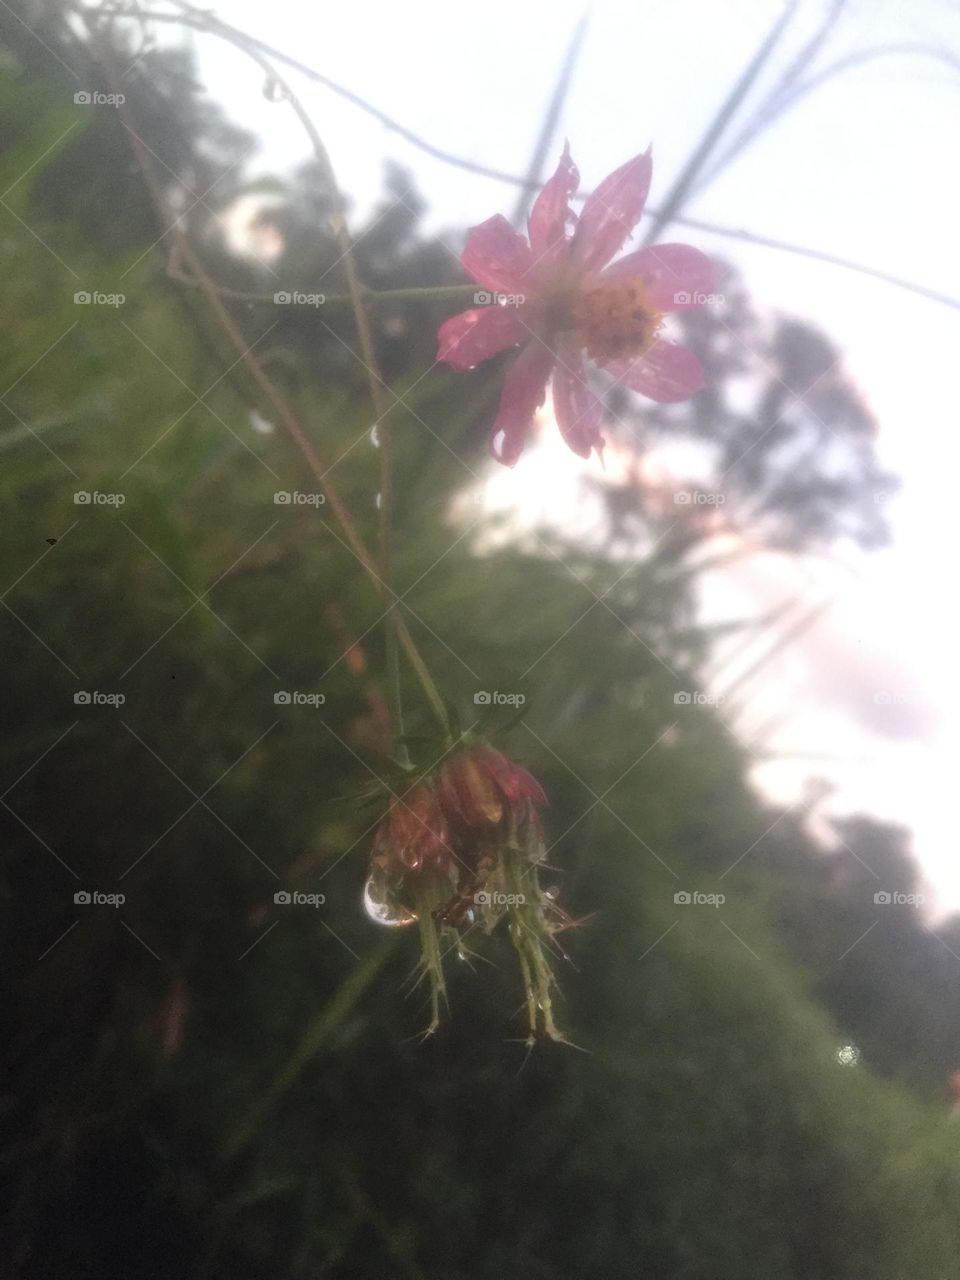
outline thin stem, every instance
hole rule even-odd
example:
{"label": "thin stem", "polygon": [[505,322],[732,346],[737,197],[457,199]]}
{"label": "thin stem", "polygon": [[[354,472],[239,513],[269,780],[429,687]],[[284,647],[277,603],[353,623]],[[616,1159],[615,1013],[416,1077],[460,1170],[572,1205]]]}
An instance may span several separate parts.
{"label": "thin stem", "polygon": [[681,211],[696,179],[744,99],[761,72],[796,11],[798,0],[790,1],[722,104],[669,192],[665,201],[655,215],[643,238],[643,245],[651,245]]}
{"label": "thin stem", "polygon": [[[127,106],[122,102],[119,110],[161,226],[166,225],[165,235],[171,237],[177,252],[197,281],[224,332],[237,351],[239,358],[271,406],[281,425],[299,449],[343,531],[348,545],[360,562],[378,593],[388,595],[377,569],[377,565],[329,473],[330,469],[322,460],[300,421],[280,391],[271,380],[227,309],[186,236],[176,222],[169,223],[162,189],[157,179],[148,150],[134,129],[126,124]],[[395,623],[398,639],[422,687],[427,700],[445,733],[450,732],[445,704],[403,619],[397,615]]]}
{"label": "thin stem", "polygon": [[[347,279],[349,297],[354,316],[380,447],[379,538],[379,577],[387,603],[384,621],[388,695],[393,733],[403,737],[402,685],[399,661],[400,622],[393,582],[394,453],[390,407],[384,396],[386,385],[379,370],[364,293],[359,277],[345,210],[345,204],[328,151],[316,127],[292,88],[277,72],[270,61],[251,45],[247,36],[209,16],[210,29],[246,53],[282,92],[308,136],[332,201],[332,221]],[[405,748],[401,747],[401,755],[406,758]]]}
{"label": "thin stem", "polygon": [[[379,291],[362,288],[362,298],[367,305],[377,305],[384,303],[414,301],[449,301],[453,302],[470,300],[477,291],[478,285],[472,283],[448,286],[409,287]],[[247,302],[261,302],[276,305],[296,305],[291,292],[291,304],[277,303],[276,292],[248,291],[221,285],[215,285],[220,297]],[[187,272],[171,257],[167,267],[167,274],[178,282],[193,288],[202,288],[201,283]],[[352,305],[353,299],[349,293],[323,294],[323,306]]]}

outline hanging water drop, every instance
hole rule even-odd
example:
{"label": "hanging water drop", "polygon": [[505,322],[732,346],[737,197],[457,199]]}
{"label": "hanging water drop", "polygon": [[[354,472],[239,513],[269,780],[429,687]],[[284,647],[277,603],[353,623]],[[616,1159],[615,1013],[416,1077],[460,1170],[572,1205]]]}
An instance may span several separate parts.
{"label": "hanging water drop", "polygon": [[363,906],[370,919],[379,924],[390,927],[400,927],[416,923],[417,916],[402,905],[388,887],[384,876],[374,871],[368,878],[364,886],[363,895]]}
{"label": "hanging water drop", "polygon": [[371,443],[374,448],[379,448],[381,443],[378,426],[376,423],[371,429],[369,433],[369,438]]}
{"label": "hanging water drop", "polygon": [[262,91],[265,98],[271,102],[279,102],[284,100],[288,97],[288,93],[285,87],[276,77],[270,76],[264,83]]}
{"label": "hanging water drop", "polygon": [[378,492],[375,499],[375,505],[377,510],[380,510],[382,506],[382,493]]}
{"label": "hanging water drop", "polygon": [[274,424],[256,409],[250,409],[249,416],[250,426],[255,433],[265,435],[271,434],[275,431]]}

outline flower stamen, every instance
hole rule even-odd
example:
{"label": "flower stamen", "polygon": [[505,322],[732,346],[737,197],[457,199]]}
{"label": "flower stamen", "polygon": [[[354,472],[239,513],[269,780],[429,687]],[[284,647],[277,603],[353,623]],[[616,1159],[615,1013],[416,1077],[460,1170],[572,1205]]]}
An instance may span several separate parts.
{"label": "flower stamen", "polygon": [[663,323],[663,314],[653,306],[643,282],[638,279],[629,279],[580,292],[572,304],[571,314],[578,341],[591,359],[601,364],[613,360],[638,358],[652,345]]}

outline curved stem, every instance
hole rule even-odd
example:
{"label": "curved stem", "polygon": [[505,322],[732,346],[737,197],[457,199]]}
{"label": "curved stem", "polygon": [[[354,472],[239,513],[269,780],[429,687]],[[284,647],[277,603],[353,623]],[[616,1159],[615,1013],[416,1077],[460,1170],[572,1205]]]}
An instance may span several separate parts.
{"label": "curved stem", "polygon": [[[393,586],[393,530],[394,496],[393,433],[389,406],[384,396],[386,385],[379,370],[366,304],[365,292],[360,282],[345,210],[345,204],[328,151],[313,122],[295,93],[266,57],[252,46],[245,35],[210,16],[210,31],[238,47],[256,63],[272,83],[279,87],[309,137],[318,164],[328,187],[332,203],[332,221],[347,279],[349,300],[353,311],[361,352],[360,361],[365,369],[380,447],[379,537],[378,541],[380,585],[386,597],[385,641],[388,693],[393,734],[403,736],[402,686],[399,664],[399,647],[402,626],[397,610],[398,601]],[[433,682],[428,678],[429,686],[423,685],[436,712],[439,708],[441,720],[449,736],[445,709]],[[415,666],[423,684],[426,666],[418,653]]]}
{"label": "curved stem", "polygon": [[[330,468],[325,465],[300,421],[280,391],[271,380],[223,302],[186,236],[175,221],[170,224],[161,187],[154,171],[149,152],[137,133],[126,123],[127,107],[122,103],[120,112],[145,183],[161,225],[176,246],[178,255],[189,267],[224,332],[237,351],[239,360],[244,365],[272,408],[282,426],[302,454],[311,473],[325,495],[335,517],[343,530],[346,542],[363,567],[378,593],[388,594],[375,562],[343,499],[329,474]],[[449,723],[444,702],[402,617],[395,615],[397,637],[422,687],[428,703],[445,733],[449,736]]]}

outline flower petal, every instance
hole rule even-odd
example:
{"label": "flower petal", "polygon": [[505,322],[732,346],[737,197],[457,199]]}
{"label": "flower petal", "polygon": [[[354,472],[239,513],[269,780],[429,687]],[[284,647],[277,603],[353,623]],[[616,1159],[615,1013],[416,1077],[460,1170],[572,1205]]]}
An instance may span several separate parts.
{"label": "flower petal", "polygon": [[703,388],[705,379],[703,369],[698,358],[689,349],[661,339],[635,361],[615,361],[605,366],[606,371],[624,385],[658,402],[672,403],[689,399]]}
{"label": "flower petal", "polygon": [[585,269],[596,270],[604,266],[621,247],[640,219],[651,183],[652,159],[649,151],[632,159],[606,177],[585,202],[574,238],[574,253],[578,261]]}
{"label": "flower petal", "polygon": [[438,332],[438,346],[437,359],[446,362],[458,370],[470,369],[504,349],[520,342],[528,331],[519,318],[517,308],[492,305],[465,311],[451,317],[442,324]]}
{"label": "flower petal", "polygon": [[556,419],[564,441],[579,456],[587,458],[594,447],[600,455],[605,442],[600,430],[603,414],[602,404],[588,387],[583,359],[580,352],[570,348],[563,348],[554,372],[553,389],[553,401]]}
{"label": "flower petal", "polygon": [[534,338],[521,352],[506,375],[497,416],[492,429],[490,440],[491,453],[496,460],[512,468],[521,455],[527,433],[537,410],[543,405],[546,395],[546,386],[555,362],[554,353]]}
{"label": "flower petal", "polygon": [[541,190],[532,207],[528,221],[529,238],[534,257],[540,265],[544,258],[554,256],[550,251],[560,244],[566,244],[567,225],[574,216],[569,206],[569,198],[579,185],[579,173],[569,154],[569,145],[565,144],[557,169]]}
{"label": "flower petal", "polygon": [[[618,260],[603,272],[603,280],[634,278],[641,279],[655,306],[662,312],[684,311],[701,304],[702,296],[712,292],[717,276],[717,268],[713,261],[691,246],[680,244],[662,244],[641,249]],[[700,301],[695,300],[700,295]]]}
{"label": "flower petal", "polygon": [[525,238],[515,231],[503,215],[497,214],[469,230],[466,245],[461,256],[461,264],[468,275],[489,290],[516,294],[523,292],[524,278],[529,271],[533,261],[531,250]]}

